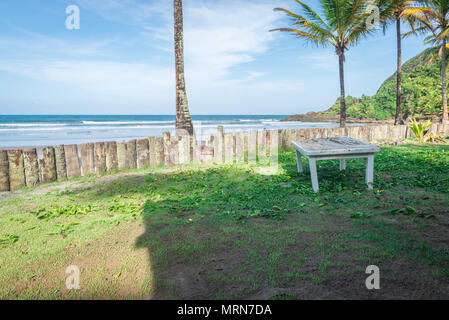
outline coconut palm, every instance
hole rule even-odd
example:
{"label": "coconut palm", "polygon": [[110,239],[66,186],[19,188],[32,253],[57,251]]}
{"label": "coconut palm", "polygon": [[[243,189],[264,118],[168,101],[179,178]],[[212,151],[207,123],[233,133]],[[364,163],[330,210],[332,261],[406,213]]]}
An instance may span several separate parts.
{"label": "coconut palm", "polygon": [[401,26],[401,22],[407,19],[404,15],[405,10],[411,7],[417,0],[378,0],[377,4],[380,10],[380,14],[384,25],[384,31],[387,24],[392,22],[396,24],[397,46],[397,81],[396,104],[395,125],[403,124],[404,122],[402,112],[401,98],[402,92],[402,43]]}
{"label": "coconut palm", "polygon": [[321,16],[305,3],[299,0],[295,0],[303,11],[302,15],[293,12],[282,8],[275,8],[274,11],[281,11],[287,14],[292,20],[293,28],[280,28],[269,31],[282,31],[292,33],[300,38],[319,46],[330,46],[334,47],[339,60],[340,90],[340,126],[345,128],[346,122],[346,108],[345,95],[344,72],[345,52],[362,38],[372,31],[366,22],[371,13],[367,9],[375,2],[368,0],[319,0],[320,5],[323,12]]}
{"label": "coconut palm", "polygon": [[411,33],[430,32],[430,35],[426,38],[425,43],[431,43],[440,46],[441,66],[442,96],[443,108],[442,107],[443,117],[443,122],[448,122],[447,90],[446,73],[446,53],[448,46],[447,42],[449,37],[449,0],[417,0],[417,5],[404,10],[403,15],[404,17],[408,17],[412,22],[412,29]]}
{"label": "coconut palm", "polygon": [[186,130],[191,135],[193,135],[193,127],[188,106],[188,103],[186,91],[184,69],[184,52],[183,29],[183,15],[182,0],[174,0],[174,29],[175,55],[176,77],[176,129]]}

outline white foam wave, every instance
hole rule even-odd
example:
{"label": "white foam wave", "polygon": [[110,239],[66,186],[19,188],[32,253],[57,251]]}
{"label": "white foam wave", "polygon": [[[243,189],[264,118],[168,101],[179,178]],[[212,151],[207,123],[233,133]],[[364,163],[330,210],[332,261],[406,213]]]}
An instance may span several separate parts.
{"label": "white foam wave", "polygon": [[237,119],[237,121],[242,122],[278,122],[274,119]]}
{"label": "white foam wave", "polygon": [[174,121],[82,121],[83,124],[90,125],[126,125],[131,124],[129,125],[136,124],[173,124],[176,122]]}
{"label": "white foam wave", "polygon": [[0,127],[47,127],[64,126],[68,126],[72,124],[65,123],[67,124],[55,123],[0,123]]}
{"label": "white foam wave", "polygon": [[0,127],[0,132],[12,132],[33,131],[37,131],[35,132],[44,131],[65,131],[69,132],[74,131],[89,131],[118,130],[141,129],[167,128],[171,128],[174,127],[174,123],[173,125],[152,125],[154,126],[148,125],[139,125],[122,127],[108,126],[85,126],[57,128],[17,128],[1,129]]}

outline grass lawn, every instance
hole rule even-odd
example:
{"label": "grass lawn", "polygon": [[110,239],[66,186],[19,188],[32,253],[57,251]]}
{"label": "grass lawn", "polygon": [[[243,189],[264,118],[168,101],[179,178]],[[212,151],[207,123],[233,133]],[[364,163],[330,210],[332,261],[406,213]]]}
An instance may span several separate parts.
{"label": "grass lawn", "polygon": [[[280,158],[281,173],[270,176],[259,174],[256,166],[218,166],[148,170],[131,170],[111,175],[84,177],[64,183],[55,183],[0,196],[0,299],[232,299],[398,299],[405,298],[432,299],[449,298],[449,145],[411,145],[383,147],[375,162],[375,184],[372,192],[364,184],[365,160],[348,160],[346,171],[339,172],[337,160],[319,162],[320,193],[313,194],[308,169],[302,174],[297,173],[295,156],[292,150],[282,151]],[[66,267],[76,264],[81,270],[80,290],[66,290]],[[366,290],[366,266],[375,264],[380,268],[380,290]]]}

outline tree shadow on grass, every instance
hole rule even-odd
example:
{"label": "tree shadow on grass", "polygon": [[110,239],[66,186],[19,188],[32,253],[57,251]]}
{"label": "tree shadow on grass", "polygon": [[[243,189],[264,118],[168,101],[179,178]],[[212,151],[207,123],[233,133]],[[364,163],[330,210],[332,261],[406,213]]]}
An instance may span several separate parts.
{"label": "tree shadow on grass", "polygon": [[[235,166],[215,167],[203,170],[192,170],[163,174],[148,174],[145,178],[151,193],[143,208],[143,216],[146,232],[135,241],[138,248],[147,248],[154,272],[154,298],[204,299],[213,298],[237,298],[248,297],[263,286],[274,287],[283,283],[286,274],[290,274],[302,258],[297,256],[297,261],[273,257],[273,252],[282,256],[276,245],[283,246],[295,233],[281,234],[288,223],[287,218],[291,213],[300,212],[315,204],[316,200],[333,202],[341,197],[341,192],[367,192],[372,195],[373,191],[368,191],[364,182],[365,161],[358,159],[348,161],[347,170],[339,172],[338,161],[322,161],[319,166],[320,194],[315,194],[311,189],[310,178],[308,169],[303,173],[297,173],[294,151],[280,154],[279,162],[281,167],[279,174],[270,176],[258,175],[252,168]],[[427,188],[434,191],[449,191],[449,177],[441,174],[447,168],[447,157],[434,148],[426,149],[384,148],[376,160],[376,172],[375,191],[400,186],[407,188]],[[316,240],[316,235],[312,231],[309,236],[311,241]],[[273,291],[273,296],[280,292]],[[284,265],[288,261],[290,266]]]}

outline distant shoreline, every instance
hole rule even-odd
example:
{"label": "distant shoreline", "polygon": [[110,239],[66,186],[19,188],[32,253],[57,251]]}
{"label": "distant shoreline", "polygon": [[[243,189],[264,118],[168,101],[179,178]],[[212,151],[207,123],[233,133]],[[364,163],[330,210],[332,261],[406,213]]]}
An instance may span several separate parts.
{"label": "distant shoreline", "polygon": [[[321,113],[313,112],[309,112],[305,114],[296,114],[280,120],[282,122],[314,122],[339,123],[340,119],[339,115],[332,115]],[[347,123],[374,124],[393,124],[395,119],[380,120],[372,118],[347,118]]]}

